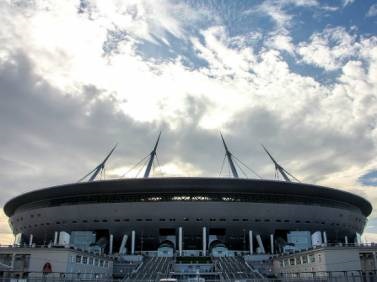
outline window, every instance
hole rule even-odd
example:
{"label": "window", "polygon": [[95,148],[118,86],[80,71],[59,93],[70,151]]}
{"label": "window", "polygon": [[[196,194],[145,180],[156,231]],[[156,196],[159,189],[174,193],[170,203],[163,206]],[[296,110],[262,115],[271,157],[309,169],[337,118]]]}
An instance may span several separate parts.
{"label": "window", "polygon": [[160,218],[159,221],[165,221],[165,219],[164,218]]}
{"label": "window", "polygon": [[129,219],[127,218],[122,220],[125,222],[129,222]]}
{"label": "window", "polygon": [[299,220],[294,221],[297,223],[301,223],[301,221]]}
{"label": "window", "polygon": [[149,221],[148,222],[152,221],[152,219],[145,219],[145,221]]}
{"label": "window", "polygon": [[244,220],[244,222],[249,220],[247,219],[242,219],[243,222]]}
{"label": "window", "polygon": [[296,263],[297,265],[301,264],[301,257],[296,257]]}
{"label": "window", "polygon": [[97,219],[95,219],[94,222],[97,223],[100,221]]}
{"label": "window", "polygon": [[289,264],[289,263],[288,259],[285,259],[284,261],[284,265],[286,268]]}
{"label": "window", "polygon": [[227,220],[223,218],[220,218],[220,222],[221,221],[223,222]]}
{"label": "window", "polygon": [[85,264],[89,263],[88,262],[88,257],[83,257],[82,259],[82,263]]}
{"label": "window", "polygon": [[80,255],[76,255],[76,263],[81,263],[81,256]]}
{"label": "window", "polygon": [[104,223],[108,222],[108,220],[104,219],[101,221]]}
{"label": "window", "polygon": [[277,222],[281,222],[283,220],[279,219],[274,220]]}
{"label": "window", "polygon": [[12,259],[12,254],[0,254],[0,263],[7,265],[11,265]]}
{"label": "window", "polygon": [[255,222],[260,222],[262,220],[258,219],[255,219]]}
{"label": "window", "polygon": [[74,221],[71,222],[74,224],[76,224],[78,222],[74,220]]}
{"label": "window", "polygon": [[114,219],[115,222],[120,222],[120,219]]}
{"label": "window", "polygon": [[305,256],[302,256],[302,262],[303,264],[307,264],[308,262],[308,258],[305,254]]}
{"label": "window", "polygon": [[235,218],[234,220],[233,218],[233,221],[237,221],[238,223],[239,219]]}
{"label": "window", "polygon": [[82,223],[87,223],[89,221],[85,220],[82,220]]}
{"label": "window", "polygon": [[295,259],[294,258],[290,258],[289,261],[290,266],[291,265],[295,265]]}
{"label": "window", "polygon": [[175,221],[175,218],[170,218],[170,221]]}
{"label": "window", "polygon": [[196,221],[202,221],[202,218],[197,218]]}
{"label": "window", "polygon": [[314,263],[315,261],[315,256],[312,254],[310,254],[309,257],[309,261],[310,263]]}
{"label": "window", "polygon": [[270,219],[266,219],[263,221],[267,222],[270,222]]}
{"label": "window", "polygon": [[89,257],[89,264],[92,265],[94,260],[93,257]]}
{"label": "window", "polygon": [[143,220],[141,219],[136,219],[136,221],[141,222]]}
{"label": "window", "polygon": [[185,221],[189,221],[189,219],[187,218],[182,219]]}

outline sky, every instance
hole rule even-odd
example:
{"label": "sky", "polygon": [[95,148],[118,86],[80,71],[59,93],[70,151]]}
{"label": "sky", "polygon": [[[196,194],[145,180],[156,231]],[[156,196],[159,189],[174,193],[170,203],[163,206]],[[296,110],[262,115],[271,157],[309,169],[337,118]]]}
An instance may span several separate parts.
{"label": "sky", "polygon": [[[376,207],[377,195],[377,2],[368,0],[349,0],[327,1],[314,0],[216,1],[70,0],[63,1],[41,0],[0,0],[0,206],[21,193],[54,185],[75,182],[96,166],[117,142],[117,147],[106,166],[105,179],[137,176],[137,170],[129,170],[151,151],[158,134],[162,130],[158,154],[158,162],[152,176],[229,176],[227,167],[220,173],[225,152],[218,132],[222,132],[232,153],[264,179],[274,179],[274,168],[260,145],[265,145],[284,168],[303,182],[329,186],[355,193],[366,198]],[[370,216],[364,235],[366,241],[377,241],[377,209]],[[0,212],[0,244],[13,242],[5,214]],[[244,167],[246,177],[257,177]]]}

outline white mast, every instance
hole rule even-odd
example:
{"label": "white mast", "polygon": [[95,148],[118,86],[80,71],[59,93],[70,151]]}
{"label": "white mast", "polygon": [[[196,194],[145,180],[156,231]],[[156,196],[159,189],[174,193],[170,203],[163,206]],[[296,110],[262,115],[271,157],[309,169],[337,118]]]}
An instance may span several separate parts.
{"label": "white mast", "polygon": [[231,152],[229,151],[222,134],[220,132],[221,137],[226,153],[227,158],[234,178],[239,178],[238,173],[234,164]]}
{"label": "white mast", "polygon": [[149,176],[153,163],[155,155],[156,157],[156,152],[160,138],[161,134],[161,130],[160,132],[157,139],[156,143],[151,153],[150,152],[150,157],[144,174],[144,178],[150,177]]}
{"label": "white mast", "polygon": [[86,175],[78,181],[80,182],[88,176],[92,174],[93,175],[89,178],[88,182],[92,182],[101,171],[104,170],[105,166],[105,164],[117,146],[117,144],[116,144],[109,153],[103,161],[96,167]]}
{"label": "white mast", "polygon": [[279,164],[277,162],[272,156],[269,152],[262,143],[262,146],[265,151],[268,155],[274,164],[275,165],[275,169],[280,172],[280,173],[287,182],[292,182],[292,181],[288,176],[288,175],[290,176],[299,182],[300,182],[299,180],[292,175],[287,171]]}

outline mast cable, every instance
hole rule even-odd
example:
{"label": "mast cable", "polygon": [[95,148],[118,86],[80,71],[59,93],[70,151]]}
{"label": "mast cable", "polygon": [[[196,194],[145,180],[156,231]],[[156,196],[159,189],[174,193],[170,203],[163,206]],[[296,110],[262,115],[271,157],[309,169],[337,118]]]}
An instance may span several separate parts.
{"label": "mast cable", "polygon": [[224,154],[224,156],[221,167],[219,174],[219,178],[220,177],[224,167],[226,156],[226,154]]}
{"label": "mast cable", "polygon": [[146,156],[133,166],[124,173],[121,177],[121,178],[125,177],[128,173],[134,169],[147,158],[151,155],[149,154]]}
{"label": "mast cable", "polygon": [[249,167],[239,159],[235,156],[233,155],[234,158],[238,161],[244,166],[248,169],[255,175],[261,179],[263,179],[261,176],[252,169]]}

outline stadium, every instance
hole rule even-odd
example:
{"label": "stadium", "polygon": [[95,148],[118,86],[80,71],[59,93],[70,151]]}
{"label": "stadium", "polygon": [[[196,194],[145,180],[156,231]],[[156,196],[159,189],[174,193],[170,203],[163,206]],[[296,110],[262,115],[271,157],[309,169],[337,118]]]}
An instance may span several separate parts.
{"label": "stadium", "polygon": [[238,177],[233,155],[229,151],[223,139],[226,156],[234,178],[188,177],[148,177],[156,154],[158,139],[147,164],[143,178],[133,178],[94,181],[113,151],[87,176],[91,176],[89,181],[51,187],[22,194],[6,203],[4,209],[18,244],[54,245],[63,244],[70,244],[85,250],[101,252],[121,258],[143,254],[154,257],[227,257],[236,254],[252,256],[274,254],[310,248],[316,245],[338,243],[353,243],[358,241],[372,208],[371,204],[362,197],[343,191],[331,188],[291,181],[291,175],[266,151],[284,180],[247,179]]}

